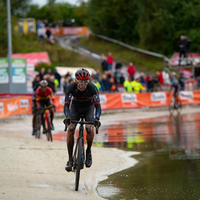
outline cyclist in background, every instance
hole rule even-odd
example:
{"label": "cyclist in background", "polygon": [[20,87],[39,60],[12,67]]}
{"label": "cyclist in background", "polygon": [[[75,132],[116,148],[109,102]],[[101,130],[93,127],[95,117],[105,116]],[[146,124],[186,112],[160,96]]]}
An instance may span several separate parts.
{"label": "cyclist in background", "polygon": [[[97,87],[93,83],[89,82],[90,76],[89,72],[84,69],[79,69],[75,74],[75,81],[68,86],[66,90],[65,100],[64,111],[66,118],[63,122],[68,125],[67,140],[67,144],[69,159],[65,168],[68,172],[72,170],[73,162],[72,153],[73,155],[74,138],[74,134],[76,126],[76,123],[71,123],[71,120],[75,120],[78,121],[83,114],[86,121],[94,121],[94,125],[87,124],[86,126],[87,138],[86,161],[85,163],[86,167],[90,167],[92,164],[91,146],[92,146],[94,135],[94,126],[99,127],[101,125],[99,121],[101,113],[100,99]],[[72,107],[69,109],[70,102]],[[95,115],[94,119],[94,111],[96,108]]]}
{"label": "cyclist in background", "polygon": [[176,98],[178,97],[180,89],[180,86],[176,77],[176,72],[172,72],[171,77],[171,85],[170,89],[168,93],[168,97],[172,89],[174,89],[173,98],[175,102],[175,106],[178,107],[178,104],[176,102]]}
{"label": "cyclist in background", "polygon": [[32,126],[33,130],[32,131],[32,135],[35,135],[35,125],[36,121],[35,123],[36,117],[36,106],[37,108],[36,103],[35,93],[36,89],[41,85],[39,85],[40,81],[40,76],[38,75],[37,74],[33,82],[32,83],[33,92],[32,99],[32,112],[33,116],[32,121]]}
{"label": "cyclist in background", "polygon": [[[36,101],[37,107],[43,107],[43,109],[46,105],[47,107],[51,105],[52,105],[51,103],[50,96],[52,100],[52,102],[54,105],[54,98],[52,89],[49,87],[47,87],[48,83],[46,80],[42,80],[40,83],[40,87],[36,90],[35,95],[36,93]],[[41,117],[43,128],[43,133],[45,133],[47,132],[45,126],[44,113],[44,109],[42,113],[41,112]],[[53,119],[54,115],[52,107],[50,110],[50,115],[52,127],[52,130],[54,130]]]}

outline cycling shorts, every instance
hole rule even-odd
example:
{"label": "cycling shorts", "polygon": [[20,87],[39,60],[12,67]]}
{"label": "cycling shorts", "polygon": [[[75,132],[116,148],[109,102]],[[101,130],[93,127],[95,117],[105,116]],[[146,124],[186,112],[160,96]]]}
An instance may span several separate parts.
{"label": "cycling shorts", "polygon": [[46,106],[47,107],[51,105],[51,103],[50,98],[42,100],[40,98],[39,102],[41,107],[45,107]]}
{"label": "cycling shorts", "polygon": [[72,103],[71,106],[70,112],[70,116],[71,120],[76,120],[76,121],[80,120],[81,116],[83,115],[85,119],[85,121],[94,121],[94,105],[92,104],[93,105],[83,107],[77,106],[76,105]]}

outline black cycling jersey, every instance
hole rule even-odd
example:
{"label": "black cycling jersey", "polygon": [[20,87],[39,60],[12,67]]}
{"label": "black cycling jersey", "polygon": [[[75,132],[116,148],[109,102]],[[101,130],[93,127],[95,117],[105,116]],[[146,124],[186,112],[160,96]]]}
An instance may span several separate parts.
{"label": "black cycling jersey", "polygon": [[65,100],[64,111],[65,116],[70,116],[69,105],[72,99],[72,105],[80,108],[83,107],[89,107],[93,105],[94,105],[96,109],[95,116],[100,117],[101,115],[101,111],[100,100],[98,90],[96,86],[92,83],[89,82],[85,91],[81,92],[81,91],[77,89],[77,84],[78,83],[74,82],[68,86],[66,90]]}

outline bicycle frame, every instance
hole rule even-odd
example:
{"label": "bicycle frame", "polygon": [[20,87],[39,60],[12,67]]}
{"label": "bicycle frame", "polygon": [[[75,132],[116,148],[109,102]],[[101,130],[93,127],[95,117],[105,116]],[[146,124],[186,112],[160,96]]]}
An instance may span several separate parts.
{"label": "bicycle frame", "polygon": [[[52,124],[50,119],[49,110],[45,109],[45,121],[47,130],[51,129],[52,127]],[[48,127],[48,123],[47,120],[48,116],[49,118],[50,125],[51,127]]]}

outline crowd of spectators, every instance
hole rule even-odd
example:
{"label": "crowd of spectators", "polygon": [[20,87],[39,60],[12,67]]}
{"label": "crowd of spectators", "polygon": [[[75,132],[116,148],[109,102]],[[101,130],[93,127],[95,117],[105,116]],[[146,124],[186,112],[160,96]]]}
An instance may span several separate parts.
{"label": "crowd of spectators", "polygon": [[[158,71],[154,74],[146,73],[141,73],[137,72],[136,68],[131,61],[129,64],[129,66],[125,67],[126,75],[124,73],[124,68],[120,62],[115,62],[110,51],[107,58],[103,53],[101,57],[102,75],[99,70],[96,70],[96,73],[92,74],[90,80],[93,84],[95,84],[98,89],[100,93],[113,93],[117,92],[134,93],[151,92],[164,91],[163,85],[167,83],[164,80],[163,73]],[[54,93],[57,91],[62,91],[65,93],[68,85],[74,81],[73,76],[68,72],[66,75],[62,76],[56,71],[52,72],[50,68],[46,73],[43,67],[40,72],[36,77],[33,83],[33,88],[35,92],[40,80],[48,80],[48,86],[52,89]],[[181,74],[178,80],[181,90],[185,90],[185,87],[183,74]],[[112,64],[109,68],[109,61],[111,65]]]}

